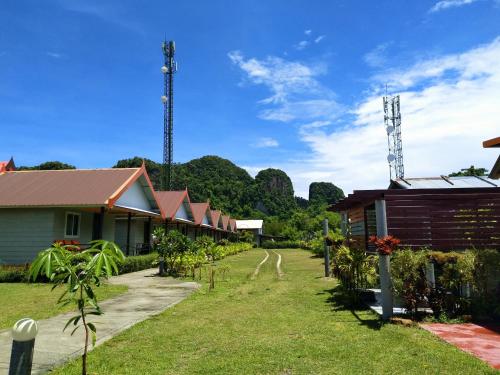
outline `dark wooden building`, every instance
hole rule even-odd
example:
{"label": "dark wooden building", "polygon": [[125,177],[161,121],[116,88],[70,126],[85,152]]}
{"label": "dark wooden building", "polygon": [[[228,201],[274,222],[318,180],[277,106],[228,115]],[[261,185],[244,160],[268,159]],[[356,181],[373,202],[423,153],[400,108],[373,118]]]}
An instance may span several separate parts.
{"label": "dark wooden building", "polygon": [[425,247],[440,250],[461,250],[475,248],[491,248],[500,249],[500,192],[499,181],[481,177],[457,177],[449,178],[444,176],[435,178],[394,180],[388,190],[359,190],[329,208],[341,213],[344,231],[349,227],[351,238],[368,251],[373,250],[368,242],[369,236],[389,234],[399,238],[404,246],[415,248]]}

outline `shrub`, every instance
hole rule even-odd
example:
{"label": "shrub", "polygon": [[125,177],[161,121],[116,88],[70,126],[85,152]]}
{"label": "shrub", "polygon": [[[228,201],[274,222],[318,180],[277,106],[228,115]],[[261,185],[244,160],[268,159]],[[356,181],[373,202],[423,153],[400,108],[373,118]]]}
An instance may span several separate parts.
{"label": "shrub", "polygon": [[303,248],[310,250],[315,254],[319,256],[324,256],[324,250],[325,242],[330,246],[340,246],[344,238],[341,234],[334,231],[330,230],[326,237],[319,231],[315,233],[313,238],[306,242]]}
{"label": "shrub", "polygon": [[149,253],[151,254],[135,256],[130,256],[126,257],[118,267],[119,271],[119,274],[122,274],[139,271],[150,268],[154,267],[155,263],[158,258],[158,253]]}
{"label": "shrub", "polygon": [[218,241],[218,245],[225,246],[229,244],[230,243],[228,239],[222,238],[224,239],[222,239]]}
{"label": "shrub", "polygon": [[294,240],[276,241],[271,240],[267,240],[262,242],[261,247],[268,249],[285,249],[289,248],[290,249],[303,248],[307,244],[303,241]]}
{"label": "shrub", "polygon": [[375,286],[377,279],[376,266],[376,260],[374,256],[368,255],[366,253],[363,249],[357,248],[352,248],[342,245],[333,250],[331,259],[333,275],[338,278],[343,288],[352,291],[364,287]]}
{"label": "shrub", "polygon": [[253,232],[246,230],[248,231],[243,231],[241,232],[239,237],[240,241],[248,243],[255,243],[255,236]]}
{"label": "shrub", "polygon": [[9,283],[26,282],[28,279],[28,274],[26,270],[21,268],[12,268],[10,269],[0,269],[0,283]]}
{"label": "shrub", "polygon": [[475,295],[473,296],[471,308],[473,314],[480,317],[486,316],[500,318],[500,251],[491,249],[474,250],[475,259],[474,280]]}
{"label": "shrub", "polygon": [[418,308],[423,306],[430,292],[425,275],[426,266],[428,259],[426,251],[416,251],[409,249],[404,249],[394,252],[391,261],[391,273],[395,292],[403,298],[405,307],[413,316],[417,316]]}
{"label": "shrub", "polygon": [[393,236],[389,235],[384,237],[370,236],[369,238],[369,242],[374,244],[377,250],[380,255],[391,255],[400,243],[400,240]]}

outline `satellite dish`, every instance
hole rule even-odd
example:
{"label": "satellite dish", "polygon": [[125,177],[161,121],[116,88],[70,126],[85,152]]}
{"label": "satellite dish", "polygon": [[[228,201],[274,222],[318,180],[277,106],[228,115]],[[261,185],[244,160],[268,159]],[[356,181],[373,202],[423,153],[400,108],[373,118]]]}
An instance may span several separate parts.
{"label": "satellite dish", "polygon": [[388,135],[392,133],[394,130],[394,126],[390,125],[386,127],[386,130]]}
{"label": "satellite dish", "polygon": [[393,162],[396,158],[396,156],[394,154],[390,153],[389,155],[388,153],[387,160],[389,163]]}
{"label": "satellite dish", "polygon": [[168,102],[167,101],[167,97],[165,96],[161,96],[161,101],[164,103]]}
{"label": "satellite dish", "polygon": [[164,73],[164,74],[168,72],[168,68],[166,66],[162,66],[161,69],[162,73]]}

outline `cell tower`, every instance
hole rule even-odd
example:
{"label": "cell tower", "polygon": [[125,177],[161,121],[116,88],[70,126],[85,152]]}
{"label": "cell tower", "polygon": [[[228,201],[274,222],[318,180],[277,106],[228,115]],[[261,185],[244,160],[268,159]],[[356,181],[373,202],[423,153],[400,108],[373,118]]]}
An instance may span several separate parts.
{"label": "cell tower", "polygon": [[398,96],[383,96],[384,116],[384,122],[388,139],[388,153],[387,160],[389,164],[390,175],[390,179],[397,178],[404,178],[404,172],[403,157],[401,133],[400,97]]}
{"label": "cell tower", "polygon": [[172,189],[172,175],[173,153],[173,76],[177,69],[177,64],[174,59],[175,49],[175,41],[165,41],[162,44],[162,49],[164,57],[164,64],[161,68],[164,78],[164,94],[161,98],[164,106],[164,136],[163,159],[162,184],[162,190],[166,191]]}

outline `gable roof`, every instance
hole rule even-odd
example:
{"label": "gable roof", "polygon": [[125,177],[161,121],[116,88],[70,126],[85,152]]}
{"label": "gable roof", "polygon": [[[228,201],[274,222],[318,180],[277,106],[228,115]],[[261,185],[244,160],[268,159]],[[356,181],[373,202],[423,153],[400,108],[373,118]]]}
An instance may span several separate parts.
{"label": "gable roof", "polygon": [[0,207],[89,207],[106,206],[111,209],[127,189],[138,180],[145,189],[145,195],[153,208],[159,208],[155,198],[154,191],[144,166],[140,168],[114,168],[85,170],[81,169],[61,170],[38,170],[5,172],[0,174]]}
{"label": "gable roof", "polygon": [[203,218],[206,214],[210,223],[212,220],[212,215],[211,217],[210,207],[208,202],[204,202],[202,203],[191,203],[191,208],[193,213],[194,221],[196,225],[201,225],[203,222]]}
{"label": "gable roof", "polygon": [[8,171],[13,171],[16,169],[13,158],[11,157],[12,158],[8,161],[0,161],[0,173]]}
{"label": "gable roof", "polygon": [[475,188],[484,187],[493,188],[499,185],[498,181],[493,180],[485,176],[461,176],[451,177],[441,176],[439,177],[415,178],[405,178],[403,179],[399,178],[391,181],[389,189],[396,189],[400,188],[405,189],[437,189],[462,188]]}
{"label": "gable roof", "polygon": [[221,215],[221,211],[217,210],[211,210],[212,224],[213,227],[215,228],[219,228],[220,217]]}
{"label": "gable roof", "polygon": [[222,215],[222,218],[223,230],[230,230],[229,225],[230,217],[227,215]]}
{"label": "gable roof", "polygon": [[186,206],[188,212],[193,218],[193,214],[189,197],[187,189],[180,191],[156,191],[155,194],[158,202],[160,206],[163,211],[161,216],[165,219],[172,220],[176,220],[176,215],[182,203],[187,203]]}
{"label": "gable roof", "polygon": [[261,229],[263,226],[263,220],[236,220],[236,228],[239,229]]}
{"label": "gable roof", "polygon": [[236,220],[234,219],[230,219],[229,224],[230,222],[230,230],[233,232],[237,231],[236,230]]}
{"label": "gable roof", "polygon": [[496,179],[496,180],[500,178],[500,156],[499,156],[496,161],[490,172],[490,173],[488,177],[491,179]]}

